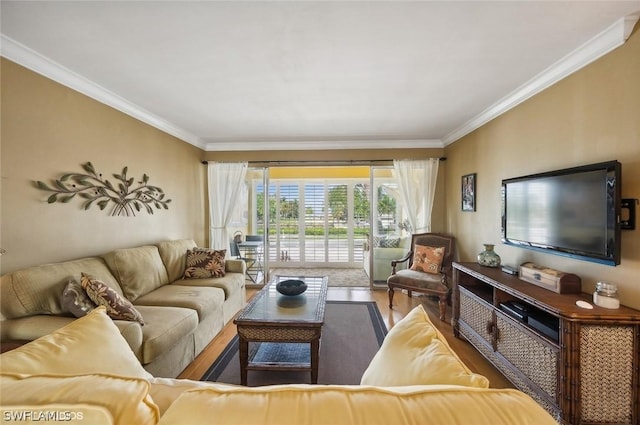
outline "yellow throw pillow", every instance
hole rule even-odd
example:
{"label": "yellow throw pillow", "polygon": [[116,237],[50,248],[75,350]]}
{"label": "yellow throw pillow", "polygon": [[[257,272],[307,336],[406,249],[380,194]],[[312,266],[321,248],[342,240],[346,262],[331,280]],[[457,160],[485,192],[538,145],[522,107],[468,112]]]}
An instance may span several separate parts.
{"label": "yellow throw pillow", "polygon": [[365,371],[361,380],[361,385],[392,386],[443,384],[484,388],[488,388],[489,382],[486,377],[474,373],[469,370],[449,346],[444,337],[433,325],[423,307],[419,306],[411,311],[389,331],[382,345]]}
{"label": "yellow throw pillow", "polygon": [[1,372],[28,375],[48,374],[65,375],[74,375],[103,373],[121,376],[148,379],[152,377],[142,366],[115,324],[106,314],[105,307],[100,306],[86,315],[55,331],[15,349],[0,355]]}
{"label": "yellow throw pillow", "polygon": [[418,245],[415,245],[414,250],[414,254],[412,264],[410,268],[412,270],[435,274],[439,274],[441,271],[441,267],[445,253],[445,247],[434,247]]}
{"label": "yellow throw pillow", "polygon": [[[13,416],[24,414],[36,415],[31,419],[35,422],[49,423],[40,415],[49,415],[50,410],[42,408],[28,413],[21,413],[20,407],[25,405],[44,406],[57,404],[86,405],[105,409],[109,412],[114,424],[119,425],[138,424],[136,425],[156,424],[160,418],[159,410],[149,395],[149,383],[144,379],[118,377],[106,375],[89,375],[69,377],[52,376],[48,375],[23,377],[3,373],[0,377],[0,388],[3,410],[10,411]],[[68,417],[71,423],[89,423],[78,415],[84,415],[82,408],[71,408],[67,411],[58,411],[58,419]]]}

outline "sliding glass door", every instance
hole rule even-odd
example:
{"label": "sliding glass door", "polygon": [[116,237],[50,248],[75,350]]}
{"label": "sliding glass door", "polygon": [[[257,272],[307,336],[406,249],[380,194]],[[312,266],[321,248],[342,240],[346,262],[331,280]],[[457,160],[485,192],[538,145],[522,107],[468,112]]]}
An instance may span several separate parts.
{"label": "sliding glass door", "polygon": [[[371,232],[364,251],[364,267],[370,278],[372,287],[386,287],[386,280],[391,273],[391,261],[402,258],[409,251],[411,230],[405,217],[397,181],[393,175],[393,167],[385,166],[379,166],[371,169],[371,211]],[[404,268],[406,263],[400,265],[398,269]]]}
{"label": "sliding glass door", "polygon": [[249,194],[246,234],[262,235],[264,239],[262,263],[265,275],[270,268],[310,268],[314,267],[353,268],[364,270],[370,278],[370,286],[384,286],[391,271],[390,260],[401,258],[407,252],[411,233],[406,224],[396,181],[393,177],[392,167],[273,167],[268,169],[262,168],[251,168],[247,175]]}
{"label": "sliding glass door", "polygon": [[267,228],[268,222],[264,219],[268,216],[265,214],[266,202],[263,189],[267,187],[268,175],[268,169],[261,167],[253,167],[248,169],[246,177],[244,194],[238,203],[239,212],[232,223],[233,235],[239,242],[237,255],[250,259],[247,264],[251,266],[247,272],[248,279],[247,284],[254,284],[261,285],[268,281],[269,259],[269,241]]}
{"label": "sliding glass door", "polygon": [[365,194],[368,187],[368,167],[271,167],[269,171],[269,178],[266,191],[257,188],[254,195],[264,200],[264,211],[257,212],[255,216],[258,222],[264,221],[268,230],[268,245],[266,251],[271,266],[292,268],[301,267],[338,267],[353,268],[362,267],[362,251],[368,224],[368,200]]}
{"label": "sliding glass door", "polygon": [[353,180],[347,181],[330,181],[326,179],[314,179],[293,183],[289,181],[271,179],[269,185],[269,212],[273,214],[269,224],[270,232],[270,259],[274,267],[338,267],[353,268],[362,266],[362,247],[364,239],[364,209],[361,204],[356,210],[356,205],[361,203],[365,182]]}

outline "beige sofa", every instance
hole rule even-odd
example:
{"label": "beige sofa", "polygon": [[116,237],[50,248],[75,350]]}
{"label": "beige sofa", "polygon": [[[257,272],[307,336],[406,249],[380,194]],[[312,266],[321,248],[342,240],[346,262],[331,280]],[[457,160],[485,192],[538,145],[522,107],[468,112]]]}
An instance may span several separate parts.
{"label": "beige sofa", "polygon": [[146,246],[116,250],[100,256],[32,267],[2,276],[0,289],[1,335],[2,341],[15,340],[33,340],[77,320],[61,303],[61,295],[69,279],[80,280],[81,273],[90,274],[133,303],[144,319],[144,325],[131,321],[117,320],[113,321],[144,368],[154,376],[175,378],[222,329],[225,324],[246,304],[245,277],[245,263],[237,260],[225,260],[225,277],[198,279],[183,279],[187,250],[196,247],[194,240],[174,240]]}
{"label": "beige sofa", "polygon": [[514,389],[488,389],[486,378],[473,373],[463,364],[431,322],[421,306],[415,309],[393,327],[363,376],[361,385],[313,385],[295,384],[251,388],[206,382],[151,377],[141,366],[111,319],[99,308],[49,335],[0,355],[0,414],[6,419],[48,417],[47,423],[68,422],[75,419],[78,423],[151,425],[190,424],[358,425],[393,424],[551,425],[557,422],[528,396]]}

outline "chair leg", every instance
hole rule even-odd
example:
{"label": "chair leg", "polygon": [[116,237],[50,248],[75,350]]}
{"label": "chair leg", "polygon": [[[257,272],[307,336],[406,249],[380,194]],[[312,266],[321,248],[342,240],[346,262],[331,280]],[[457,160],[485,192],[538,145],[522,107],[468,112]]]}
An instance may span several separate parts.
{"label": "chair leg", "polygon": [[255,273],[255,279],[253,275],[252,276],[253,266],[255,262],[256,261],[249,261],[245,260],[245,263],[247,267],[246,272],[246,276],[255,284],[257,284],[257,280],[256,282],[257,277],[257,273]]}
{"label": "chair leg", "polygon": [[440,320],[445,321],[446,308],[447,302],[447,296],[446,294],[444,295],[440,295],[439,298],[439,302]]}
{"label": "chair leg", "polygon": [[388,290],[389,308],[392,309],[393,309],[393,305],[394,289],[391,287],[390,286]]}

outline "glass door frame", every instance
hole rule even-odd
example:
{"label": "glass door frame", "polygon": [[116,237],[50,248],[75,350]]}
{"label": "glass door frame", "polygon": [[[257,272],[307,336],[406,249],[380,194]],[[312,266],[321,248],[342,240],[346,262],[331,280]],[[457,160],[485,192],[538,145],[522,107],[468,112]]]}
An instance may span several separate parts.
{"label": "glass door frame", "polygon": [[[269,169],[268,167],[258,166],[258,167],[249,165],[248,174],[249,178],[245,181],[248,187],[247,194],[247,215],[250,216],[247,225],[247,233],[258,235],[262,234],[262,245],[259,254],[262,270],[263,280],[259,283],[247,285],[250,286],[265,286],[269,281],[269,233],[268,198],[267,194]],[[257,205],[254,205],[254,201],[258,199],[257,194],[258,185],[262,185],[265,196],[263,196],[263,222],[260,224],[258,220],[258,213]],[[255,173],[261,173],[263,178],[259,179],[250,176]]]}
{"label": "glass door frame", "polygon": [[[368,241],[369,253],[369,262],[368,266],[369,284],[371,290],[379,290],[387,288],[384,275],[382,280],[375,280],[375,258],[374,251],[376,248],[375,239],[379,237],[385,237],[392,236],[392,239],[407,242],[406,239],[410,237],[410,233],[406,230],[401,221],[403,219],[404,213],[401,199],[389,195],[395,202],[392,222],[388,221],[389,217],[387,217],[386,224],[378,213],[380,187],[384,186],[384,181],[380,184],[380,179],[386,180],[391,183],[392,181],[397,187],[397,183],[393,175],[393,165],[370,165],[370,202],[369,237]],[[377,171],[385,170],[386,177],[381,176],[377,176]],[[401,253],[397,252],[397,258],[392,259],[398,259],[402,257]],[[384,261],[389,261],[389,275],[391,259],[385,258]]]}

